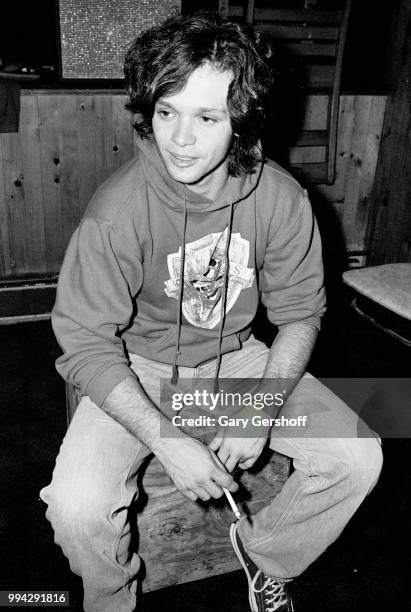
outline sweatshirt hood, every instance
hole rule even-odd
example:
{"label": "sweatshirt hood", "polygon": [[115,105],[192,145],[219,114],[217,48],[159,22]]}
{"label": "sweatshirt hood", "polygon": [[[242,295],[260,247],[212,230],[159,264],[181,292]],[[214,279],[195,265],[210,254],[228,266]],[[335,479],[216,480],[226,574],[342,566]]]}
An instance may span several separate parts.
{"label": "sweatshirt hood", "polygon": [[198,213],[210,212],[228,207],[248,197],[257,187],[261,174],[263,163],[260,163],[253,174],[244,174],[238,177],[230,177],[223,189],[215,201],[196,193],[183,184],[173,179],[169,174],[159,154],[153,137],[144,139],[137,136],[137,144],[139,151],[139,156],[145,176],[152,187],[158,194],[160,199],[165,205],[177,210]]}

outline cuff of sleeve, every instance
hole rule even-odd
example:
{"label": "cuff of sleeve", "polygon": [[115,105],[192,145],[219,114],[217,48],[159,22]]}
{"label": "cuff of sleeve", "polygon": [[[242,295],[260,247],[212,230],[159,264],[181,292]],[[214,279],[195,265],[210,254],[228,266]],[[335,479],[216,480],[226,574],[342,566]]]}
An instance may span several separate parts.
{"label": "cuff of sleeve", "polygon": [[315,328],[319,331],[321,330],[321,321],[322,317],[320,316],[311,316],[304,319],[297,320],[293,321],[287,321],[280,323],[276,323],[278,327],[279,328],[280,328],[285,325],[287,325],[291,323],[298,323],[305,324],[311,326]]}
{"label": "cuff of sleeve", "polygon": [[318,316],[313,316],[301,321],[301,322],[307,325],[309,325],[315,328],[319,331],[321,330],[321,325],[322,317]]}
{"label": "cuff of sleeve", "polygon": [[97,406],[101,407],[106,398],[115,387],[126,378],[130,376],[135,376],[131,368],[124,364],[115,364],[95,375],[87,384],[84,391]]}

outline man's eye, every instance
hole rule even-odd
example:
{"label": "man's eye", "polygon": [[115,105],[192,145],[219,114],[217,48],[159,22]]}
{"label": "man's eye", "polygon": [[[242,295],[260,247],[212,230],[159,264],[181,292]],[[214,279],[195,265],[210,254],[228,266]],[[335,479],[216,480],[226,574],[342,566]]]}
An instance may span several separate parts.
{"label": "man's eye", "polygon": [[157,111],[159,116],[162,118],[166,119],[171,117],[171,113],[170,111],[161,109]]}
{"label": "man's eye", "polygon": [[216,119],[206,116],[201,116],[200,118],[203,123],[207,124],[216,123]]}

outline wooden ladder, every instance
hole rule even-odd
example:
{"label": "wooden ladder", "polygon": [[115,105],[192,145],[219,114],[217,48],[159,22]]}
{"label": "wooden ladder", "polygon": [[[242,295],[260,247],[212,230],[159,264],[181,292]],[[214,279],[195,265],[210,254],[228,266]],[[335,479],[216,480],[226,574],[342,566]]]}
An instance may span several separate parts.
{"label": "wooden ladder", "polygon": [[[289,147],[314,148],[320,147],[324,153],[324,161],[317,163],[288,163],[290,171],[298,177],[310,183],[333,183],[335,176],[335,162],[342,64],[351,0],[342,0],[341,8],[337,10],[321,10],[316,8],[317,2],[305,2],[306,8],[301,9],[267,8],[259,8],[256,0],[249,0],[240,4],[241,0],[236,0],[236,4],[227,0],[219,0],[219,11],[221,15],[234,21],[245,20],[274,39],[276,48],[290,57],[304,67],[306,82],[303,94],[322,94],[327,96],[327,111],[324,129],[301,129],[288,143]],[[277,3],[273,0],[272,5]]]}

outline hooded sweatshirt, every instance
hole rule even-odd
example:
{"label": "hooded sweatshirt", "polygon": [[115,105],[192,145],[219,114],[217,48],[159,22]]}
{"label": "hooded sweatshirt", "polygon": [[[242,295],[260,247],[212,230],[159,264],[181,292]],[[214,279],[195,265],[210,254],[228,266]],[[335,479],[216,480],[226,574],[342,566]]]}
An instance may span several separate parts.
{"label": "hooded sweatshirt", "polygon": [[201,196],[170,177],[152,140],[138,138],[139,154],[115,172],[94,194],[77,229],[71,238],[60,273],[56,301],[52,315],[53,328],[64,354],[55,362],[58,372],[100,406],[114,387],[131,374],[127,353],[134,353],[159,362],[194,367],[227,352],[238,350],[250,334],[250,328],[260,300],[266,307],[269,320],[276,326],[302,321],[318,328],[325,306],[320,236],[306,193],[292,177],[273,162],[261,163],[254,173],[230,178],[215,202]]}

